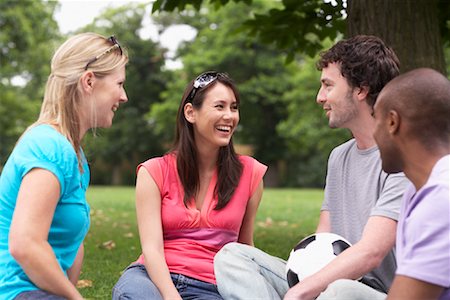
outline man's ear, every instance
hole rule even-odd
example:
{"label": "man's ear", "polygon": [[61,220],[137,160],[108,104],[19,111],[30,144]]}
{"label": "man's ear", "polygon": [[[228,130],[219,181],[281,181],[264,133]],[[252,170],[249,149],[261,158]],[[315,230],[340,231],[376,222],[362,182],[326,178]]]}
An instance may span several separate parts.
{"label": "man's ear", "polygon": [[82,90],[89,94],[92,93],[93,88],[95,80],[96,80],[94,73],[91,71],[86,71],[81,77],[80,79]]}
{"label": "man's ear", "polygon": [[388,113],[387,120],[388,130],[391,135],[395,135],[398,134],[400,127],[401,121],[401,117],[398,113],[398,112],[394,110],[390,110]]}
{"label": "man's ear", "polygon": [[184,107],[184,115],[187,121],[191,123],[195,123],[195,111],[193,107],[192,103],[186,103]]}
{"label": "man's ear", "polygon": [[364,100],[368,97],[369,91],[369,87],[367,86],[364,86],[356,88],[356,95],[358,99],[359,100]]}

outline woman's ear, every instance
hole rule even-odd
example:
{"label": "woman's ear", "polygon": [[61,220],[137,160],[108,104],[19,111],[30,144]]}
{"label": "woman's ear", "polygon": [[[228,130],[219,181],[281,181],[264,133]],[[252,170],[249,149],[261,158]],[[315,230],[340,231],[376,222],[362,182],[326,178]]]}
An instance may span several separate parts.
{"label": "woman's ear", "polygon": [[192,103],[186,103],[184,107],[184,115],[187,121],[191,123],[195,123],[195,111],[193,107]]}
{"label": "woman's ear", "polygon": [[87,71],[81,76],[80,80],[83,91],[89,94],[92,93],[95,80],[95,76],[93,72],[91,71]]}

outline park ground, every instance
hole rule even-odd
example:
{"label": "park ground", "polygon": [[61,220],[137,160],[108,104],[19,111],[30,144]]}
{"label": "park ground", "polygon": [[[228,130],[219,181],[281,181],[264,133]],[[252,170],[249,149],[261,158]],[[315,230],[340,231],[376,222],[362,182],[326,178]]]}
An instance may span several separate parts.
{"label": "park ground", "polygon": [[[141,252],[137,226],[134,199],[134,187],[91,186],[88,191],[87,198],[91,208],[91,227],[85,241],[85,258],[82,273],[77,287],[86,299],[111,299],[111,289],[120,276],[122,270],[130,263],[137,259]],[[255,246],[273,255],[286,259],[292,248],[300,239],[315,231],[319,217],[320,207],[323,195],[323,191],[319,189],[278,189],[266,188],[263,197],[257,216],[255,227]]]}

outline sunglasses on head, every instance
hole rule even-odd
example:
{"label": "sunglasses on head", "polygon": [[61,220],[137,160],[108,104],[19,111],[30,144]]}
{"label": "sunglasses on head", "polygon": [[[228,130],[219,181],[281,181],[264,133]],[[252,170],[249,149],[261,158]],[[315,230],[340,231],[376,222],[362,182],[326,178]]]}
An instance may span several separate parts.
{"label": "sunglasses on head", "polygon": [[192,90],[186,99],[186,102],[192,102],[198,90],[203,88],[207,86],[213,82],[217,79],[220,73],[213,71],[207,71],[198,76],[194,81]]}
{"label": "sunglasses on head", "polygon": [[113,45],[107,49],[106,50],[90,60],[88,62],[85,67],[85,70],[87,70],[90,64],[94,63],[95,62],[102,57],[107,54],[116,49],[119,49],[120,53],[120,55],[123,55],[123,52],[121,46],[115,36],[113,35],[108,38],[108,41],[112,43]]}

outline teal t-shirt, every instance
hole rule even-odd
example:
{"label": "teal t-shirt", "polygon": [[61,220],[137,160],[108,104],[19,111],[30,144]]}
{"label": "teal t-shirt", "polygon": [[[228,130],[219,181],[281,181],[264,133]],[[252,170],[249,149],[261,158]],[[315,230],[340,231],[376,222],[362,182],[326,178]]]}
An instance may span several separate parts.
{"label": "teal t-shirt", "polygon": [[30,129],[21,137],[7,161],[0,176],[0,299],[14,299],[19,293],[38,289],[30,280],[20,266],[10,254],[8,248],[8,241],[9,231],[20,185],[23,177],[33,168],[41,168],[52,172],[60,182],[60,197],[55,210],[48,236],[48,241],[54,252],[59,264],[64,272],[72,266],[78,250],[87,233],[90,223],[89,213],[90,209],[86,201],[86,190],[89,184],[90,172],[86,159],[83,154],[83,173],[79,169],[78,160],[74,149],[69,140],[49,125],[39,125]]}

